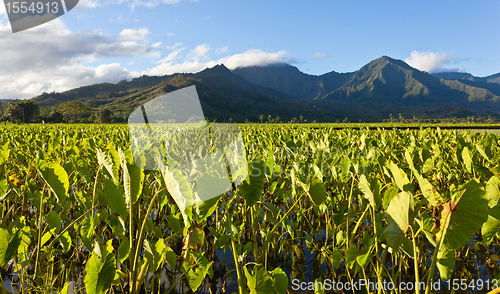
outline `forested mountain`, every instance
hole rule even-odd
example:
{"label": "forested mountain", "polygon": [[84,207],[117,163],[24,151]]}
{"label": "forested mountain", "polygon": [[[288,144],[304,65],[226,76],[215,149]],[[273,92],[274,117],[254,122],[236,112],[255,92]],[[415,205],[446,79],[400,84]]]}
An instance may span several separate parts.
{"label": "forested mountain", "polygon": [[478,82],[493,83],[495,83],[500,84],[500,73],[495,74],[485,77],[476,77],[469,73],[457,72],[440,72],[442,73],[437,73],[433,74],[433,76],[450,80],[466,80]]}
{"label": "forested mountain", "polygon": [[500,87],[493,83],[477,83],[466,80],[450,80],[440,79],[411,67],[403,61],[384,56],[369,63],[356,72],[350,73],[340,73],[332,72],[318,76],[308,75],[299,71],[296,67],[285,65],[277,65],[269,67],[258,67],[240,68],[232,71],[261,86],[271,87],[300,100],[325,100],[356,104],[365,103],[377,105],[393,105],[427,107],[449,105],[474,110],[491,110],[500,111],[500,106],[498,102],[500,94]]}
{"label": "forested mountain", "polygon": [[338,73],[334,71],[318,76],[305,74],[295,67],[287,64],[279,64],[263,67],[252,67],[238,68],[231,71],[223,65],[218,65],[195,74],[178,74],[162,76],[144,76],[114,84],[108,83],[98,84],[77,88],[61,93],[45,93],[32,99],[43,108],[57,108],[62,102],[77,101],[94,111],[105,109],[112,111],[115,121],[125,121],[130,113],[137,107],[161,95],[195,84],[206,117],[211,120],[242,122],[246,120],[255,122],[269,119],[281,121],[299,120],[300,116],[306,121],[333,122],[347,118],[353,121],[361,119],[367,121],[387,119],[391,113],[396,116],[400,113],[407,117],[429,118],[460,117],[475,115],[500,117],[500,84],[495,83],[496,75],[480,79],[490,82],[477,81],[476,77],[466,74],[432,75],[414,68],[402,61],[385,56],[370,62],[353,73]]}

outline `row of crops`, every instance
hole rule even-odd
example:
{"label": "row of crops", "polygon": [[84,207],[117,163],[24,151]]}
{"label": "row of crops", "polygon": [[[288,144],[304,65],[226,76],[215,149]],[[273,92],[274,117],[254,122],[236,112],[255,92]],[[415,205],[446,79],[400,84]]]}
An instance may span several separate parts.
{"label": "row of crops", "polygon": [[[361,279],[398,283],[402,281],[426,283],[417,293],[429,293],[433,282],[457,279],[477,282],[466,290],[494,290],[499,269],[500,195],[499,191],[500,149],[498,137],[487,133],[474,134],[438,129],[404,130],[308,128],[304,126],[241,126],[247,157],[249,175],[240,186],[214,199],[189,207],[179,207],[178,197],[192,198],[197,188],[175,176],[167,167],[157,171],[142,170],[134,162],[126,126],[114,125],[29,125],[0,128],[0,268],[1,272],[0,293],[220,293],[225,292],[286,294],[296,281],[354,281]],[[193,163],[189,174],[202,178],[208,167]],[[201,153],[192,158],[193,162],[208,155]],[[384,289],[378,289],[378,293],[390,293]]]}

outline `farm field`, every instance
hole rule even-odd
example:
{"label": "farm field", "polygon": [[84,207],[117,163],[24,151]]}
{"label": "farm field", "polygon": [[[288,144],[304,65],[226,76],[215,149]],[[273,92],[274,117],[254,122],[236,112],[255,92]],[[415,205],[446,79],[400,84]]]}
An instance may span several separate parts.
{"label": "farm field", "polygon": [[[485,293],[496,289],[500,273],[499,263],[500,235],[500,138],[496,130],[485,131],[440,128],[396,129],[397,124],[383,126],[359,124],[355,129],[346,125],[266,124],[240,125],[245,146],[249,175],[240,186],[216,198],[184,209],[178,202],[180,197],[191,198],[197,188],[168,169],[153,171],[140,169],[134,162],[126,125],[77,125],[29,125],[0,127],[0,268],[1,274],[0,293],[245,293],[297,293],[296,283],[333,280],[345,283],[362,279],[389,283],[414,282],[424,286],[414,293],[432,293],[450,290]],[[210,168],[192,163],[192,169],[184,171],[202,179]],[[392,293],[386,289],[368,289],[370,293]]]}

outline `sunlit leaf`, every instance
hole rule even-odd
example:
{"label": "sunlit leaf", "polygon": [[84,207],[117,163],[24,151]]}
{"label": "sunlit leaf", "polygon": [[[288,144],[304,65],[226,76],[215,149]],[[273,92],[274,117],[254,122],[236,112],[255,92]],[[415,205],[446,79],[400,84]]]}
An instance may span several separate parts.
{"label": "sunlit leaf", "polygon": [[38,168],[43,178],[56,196],[59,202],[65,201],[67,197],[67,192],[69,188],[69,181],[68,176],[66,172],[62,166],[55,162],[49,162],[41,160],[39,162]]}

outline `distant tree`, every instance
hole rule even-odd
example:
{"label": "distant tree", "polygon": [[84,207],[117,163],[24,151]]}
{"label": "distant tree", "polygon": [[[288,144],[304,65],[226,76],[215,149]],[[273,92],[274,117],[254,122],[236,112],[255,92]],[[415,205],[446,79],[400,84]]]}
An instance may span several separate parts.
{"label": "distant tree", "polygon": [[343,120],[343,123],[348,123],[349,121],[347,117]]}
{"label": "distant tree", "polygon": [[299,117],[299,121],[302,123],[304,120],[303,116],[301,114]]}
{"label": "distant tree", "polygon": [[391,124],[393,122],[394,118],[393,114],[390,114],[390,118]]}
{"label": "distant tree", "polygon": [[277,123],[281,122],[280,121],[280,117],[278,116],[276,116],[275,121]]}
{"label": "distant tree", "polygon": [[262,123],[265,117],[262,113],[259,117],[259,118],[261,122]]}
{"label": "distant tree", "polygon": [[404,118],[402,114],[400,112],[398,115],[400,123],[402,123],[404,120]]}
{"label": "distant tree", "polygon": [[78,122],[83,118],[89,117],[91,112],[90,109],[80,102],[74,101],[69,101],[59,104],[58,108],[59,110],[63,115],[66,122],[74,123]]}
{"label": "distant tree", "polygon": [[268,123],[271,123],[272,121],[272,116],[270,115],[268,115]]}
{"label": "distant tree", "polygon": [[25,100],[21,101],[17,100],[13,102],[9,102],[9,105],[6,111],[6,115],[8,119],[12,122],[18,123],[31,122],[39,115],[40,111],[38,104],[30,100]]}
{"label": "distant tree", "polygon": [[107,109],[100,109],[97,115],[97,121],[100,123],[110,123],[113,115],[113,113],[111,110]]}
{"label": "distant tree", "polygon": [[47,122],[59,123],[64,122],[64,117],[61,113],[57,111],[53,111],[47,118]]}

